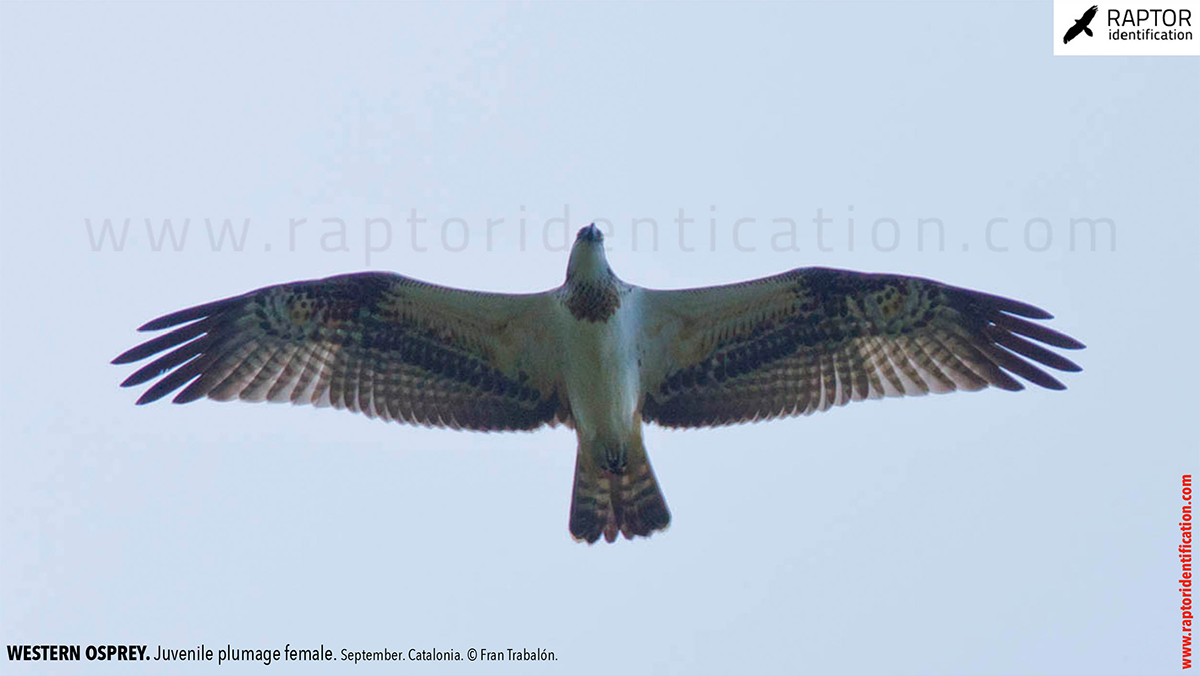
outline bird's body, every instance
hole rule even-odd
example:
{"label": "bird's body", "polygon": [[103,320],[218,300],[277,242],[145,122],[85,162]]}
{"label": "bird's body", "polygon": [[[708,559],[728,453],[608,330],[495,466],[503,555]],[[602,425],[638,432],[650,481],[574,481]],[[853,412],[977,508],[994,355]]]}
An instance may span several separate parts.
{"label": "bird's body", "polygon": [[557,321],[561,325],[562,365],[567,397],[572,411],[572,419],[581,439],[589,441],[613,441],[628,437],[634,425],[633,418],[638,406],[640,379],[638,370],[637,331],[640,322],[637,292],[626,290],[621,305],[604,321],[577,321],[563,302],[556,307]]}
{"label": "bird's body", "polygon": [[666,527],[671,519],[642,441],[643,420],[675,427],[701,427],[811,413],[865,399],[984,388],[1023,389],[1010,373],[1053,390],[1063,385],[1022,357],[1060,370],[1078,371],[1077,365],[1021,336],[1070,350],[1083,346],[1075,340],[1022,318],[1047,319],[1048,313],[1023,303],[916,278],[809,268],[730,286],[674,291],[649,290],[620,281],[607,264],[600,230],[592,226],[580,230],[562,287],[538,294],[506,295],[449,289],[386,273],[364,273],[275,286],[177,312],[146,324],[142,330],[174,329],[120,355],[114,363],[128,363],[168,350],[122,383],[135,386],[160,377],[138,401],[150,402],[180,388],[178,404],[201,398],[285,401],[343,408],[401,422],[480,430],[521,430],[562,423],[575,428],[577,455],[569,528],[575,538],[589,542],[648,534]]}
{"label": "bird's body", "polygon": [[567,281],[558,294],[557,322],[563,326],[562,371],[578,442],[576,473],[569,526],[574,537],[593,543],[602,533],[610,543],[620,531],[628,537],[648,534],[669,524],[669,513],[643,447],[641,409],[644,386],[643,367],[656,356],[643,348],[642,332],[645,322],[642,289],[621,282],[605,262],[602,240],[593,227],[587,240],[572,253]]}

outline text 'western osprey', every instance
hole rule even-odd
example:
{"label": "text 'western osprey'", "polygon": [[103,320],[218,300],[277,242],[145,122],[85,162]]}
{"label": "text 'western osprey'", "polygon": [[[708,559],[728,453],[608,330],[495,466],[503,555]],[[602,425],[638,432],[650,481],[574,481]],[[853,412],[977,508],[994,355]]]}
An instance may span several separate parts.
{"label": "text 'western osprey'", "polygon": [[642,423],[648,421],[671,427],[706,427],[811,413],[866,399],[986,388],[1024,389],[1014,375],[1051,390],[1065,386],[1026,359],[1063,371],[1080,371],[1075,363],[1029,340],[1064,349],[1084,348],[1079,341],[1026,319],[1050,319],[1051,314],[1026,303],[913,277],[809,267],[733,285],[670,291],[646,289],[620,281],[607,264],[601,231],[592,225],[579,230],[562,287],[535,294],[496,294],[447,288],[389,273],[367,272],[273,286],[166,315],[139,327],[143,332],[175,328],[116,357],[114,364],[132,363],[170,349],[121,383],[132,387],[162,376],[136,402],[143,405],[183,387],[172,401],[184,403],[200,399],[288,402],[346,409],[386,420],[470,430],[530,430],[560,423],[574,428],[579,444],[568,528],[574,538],[589,542],[650,534],[667,526],[671,518],[642,442]]}

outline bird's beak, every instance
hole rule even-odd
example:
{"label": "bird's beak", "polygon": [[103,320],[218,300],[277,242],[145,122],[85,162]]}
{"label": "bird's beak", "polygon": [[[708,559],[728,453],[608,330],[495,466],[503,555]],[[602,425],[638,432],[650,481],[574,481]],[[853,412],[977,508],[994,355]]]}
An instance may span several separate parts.
{"label": "bird's beak", "polygon": [[578,231],[577,238],[577,242],[583,241],[599,243],[603,241],[603,232],[592,223]]}

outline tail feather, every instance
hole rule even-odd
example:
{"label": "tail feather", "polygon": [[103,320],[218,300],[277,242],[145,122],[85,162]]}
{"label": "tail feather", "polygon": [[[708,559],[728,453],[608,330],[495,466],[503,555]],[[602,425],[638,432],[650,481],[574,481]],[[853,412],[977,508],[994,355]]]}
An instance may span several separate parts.
{"label": "tail feather", "polygon": [[670,514],[644,449],[639,445],[629,451],[627,463],[621,472],[615,472],[600,468],[594,459],[598,456],[581,447],[578,452],[569,526],[572,536],[579,541],[595,543],[602,534],[607,542],[613,542],[619,532],[629,540],[636,536],[649,536],[653,531],[665,529],[670,521]]}

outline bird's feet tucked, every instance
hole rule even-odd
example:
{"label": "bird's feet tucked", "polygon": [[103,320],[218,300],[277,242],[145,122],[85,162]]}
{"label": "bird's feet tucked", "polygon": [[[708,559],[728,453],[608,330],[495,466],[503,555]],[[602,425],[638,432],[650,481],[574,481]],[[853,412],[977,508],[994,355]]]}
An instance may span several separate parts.
{"label": "bird's feet tucked", "polygon": [[629,455],[624,445],[606,445],[604,446],[603,461],[603,469],[610,473],[619,475],[625,473],[628,466],[628,459]]}

